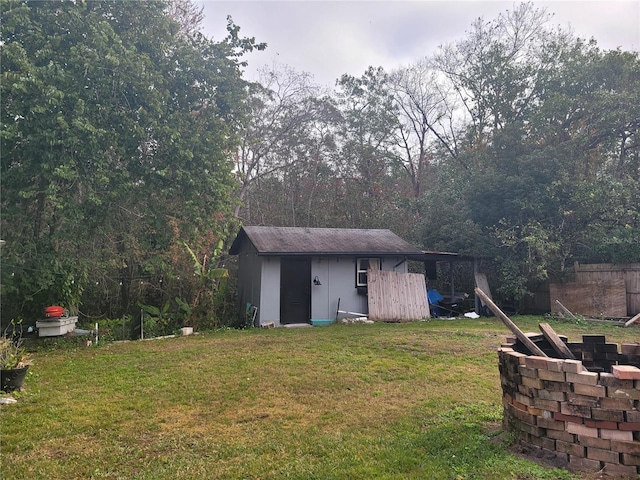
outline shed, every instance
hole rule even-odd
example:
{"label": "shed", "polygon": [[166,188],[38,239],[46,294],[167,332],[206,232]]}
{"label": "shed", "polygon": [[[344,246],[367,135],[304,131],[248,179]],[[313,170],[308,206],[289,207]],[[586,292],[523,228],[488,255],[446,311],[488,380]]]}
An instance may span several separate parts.
{"label": "shed", "polygon": [[334,320],[340,299],[340,310],[368,313],[367,290],[367,272],[368,268],[407,273],[407,259],[424,258],[425,253],[387,229],[360,229],[245,226],[240,229],[230,249],[230,254],[239,256],[238,291],[241,316],[255,311],[255,326],[262,325],[272,322],[277,325],[312,323],[313,320]]}

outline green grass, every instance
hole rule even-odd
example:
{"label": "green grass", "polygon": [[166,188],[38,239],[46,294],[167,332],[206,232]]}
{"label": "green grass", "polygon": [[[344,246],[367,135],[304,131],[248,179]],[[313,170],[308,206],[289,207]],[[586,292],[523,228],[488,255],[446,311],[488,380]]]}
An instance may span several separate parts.
{"label": "green grass", "polygon": [[[436,320],[406,324],[338,325],[317,328],[234,331],[225,330],[191,337],[101,345],[97,347],[41,350],[36,356],[23,392],[16,395],[19,403],[1,408],[0,429],[2,479],[131,479],[281,479],[577,479],[566,472],[537,465],[510,452],[508,435],[500,429],[502,410],[496,350],[509,331],[496,319],[474,320]],[[610,342],[638,341],[638,329],[551,322],[557,332],[577,341],[583,333],[605,333]],[[523,331],[536,331],[542,317],[514,317]]]}

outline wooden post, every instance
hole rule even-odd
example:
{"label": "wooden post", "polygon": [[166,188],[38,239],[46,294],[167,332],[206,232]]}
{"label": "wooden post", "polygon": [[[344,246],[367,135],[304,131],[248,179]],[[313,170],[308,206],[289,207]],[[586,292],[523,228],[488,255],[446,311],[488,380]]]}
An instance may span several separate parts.
{"label": "wooden post", "polygon": [[556,333],[551,326],[547,323],[540,323],[539,327],[544,336],[549,342],[556,353],[562,358],[575,360],[575,356],[573,354],[566,345]]}
{"label": "wooden post", "polygon": [[548,356],[532,341],[509,319],[507,315],[503,313],[487,295],[479,288],[475,288],[475,292],[481,299],[484,303],[516,336],[529,350],[534,355],[545,357]]}

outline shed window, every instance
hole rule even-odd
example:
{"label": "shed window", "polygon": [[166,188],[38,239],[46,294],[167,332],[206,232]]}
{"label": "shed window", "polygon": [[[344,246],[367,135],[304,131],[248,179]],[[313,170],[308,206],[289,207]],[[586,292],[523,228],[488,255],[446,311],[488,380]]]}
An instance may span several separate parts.
{"label": "shed window", "polygon": [[361,258],[357,259],[356,280],[356,286],[359,287],[363,286],[367,286],[367,270],[371,268],[372,269],[380,269],[381,262],[379,258]]}

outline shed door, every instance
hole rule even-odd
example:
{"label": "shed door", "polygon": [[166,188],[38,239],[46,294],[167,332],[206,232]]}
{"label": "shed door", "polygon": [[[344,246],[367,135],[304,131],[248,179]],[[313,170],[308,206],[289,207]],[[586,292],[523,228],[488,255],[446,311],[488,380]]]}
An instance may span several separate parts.
{"label": "shed door", "polygon": [[280,320],[281,324],[304,323],[310,323],[311,291],[310,287],[311,281],[311,260],[308,258],[281,258],[281,282],[280,286],[281,304]]}

